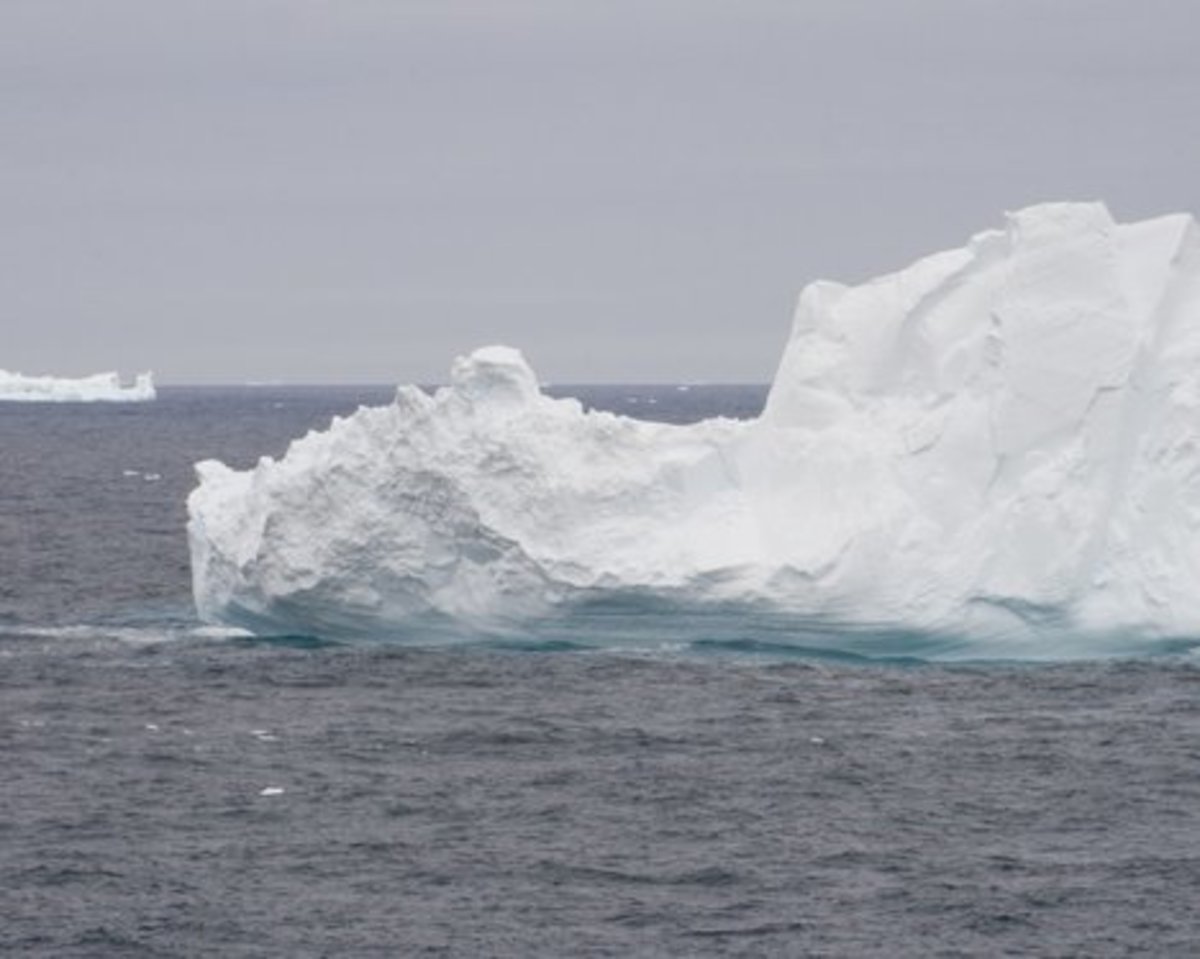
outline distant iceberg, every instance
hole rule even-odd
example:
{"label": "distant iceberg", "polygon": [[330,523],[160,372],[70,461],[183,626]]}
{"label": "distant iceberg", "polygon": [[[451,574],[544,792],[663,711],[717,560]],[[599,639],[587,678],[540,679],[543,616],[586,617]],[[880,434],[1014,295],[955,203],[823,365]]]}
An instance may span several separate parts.
{"label": "distant iceberg", "polygon": [[37,402],[141,402],[154,400],[157,392],[150,372],[138,374],[132,386],[123,386],[117,373],[109,372],[78,378],[60,378],[49,376],[29,376],[0,370],[0,401]]}
{"label": "distant iceberg", "polygon": [[673,426],[584,411],[576,401],[548,399],[518,352],[494,346],[455,361],[451,384],[432,395],[404,386],[389,407],[363,410],[293,443],[285,457],[239,473],[211,460],[198,464],[199,485],[188,501],[195,600],[202,618],[258,631],[413,639],[509,634],[639,640],[722,637],[824,646],[864,653],[919,651],[927,655],[1049,657],[1135,651],[1200,637],[1200,231],[1188,214],[1120,225],[1098,204],[1044,204],[1009,215],[1005,227],[858,287],[816,282],[801,294],[791,337],[761,418]]}

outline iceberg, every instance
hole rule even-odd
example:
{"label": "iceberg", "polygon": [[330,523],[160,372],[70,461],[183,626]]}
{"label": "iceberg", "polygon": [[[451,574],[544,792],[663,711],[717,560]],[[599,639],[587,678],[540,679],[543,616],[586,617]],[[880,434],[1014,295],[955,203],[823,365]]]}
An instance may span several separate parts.
{"label": "iceberg", "polygon": [[27,376],[17,373],[0,370],[0,401],[35,402],[141,402],[155,400],[156,392],[152,374],[148,372],[137,375],[133,386],[122,386],[119,375],[114,372],[101,373],[79,378],[59,378],[51,376]]}
{"label": "iceberg", "polygon": [[520,352],[491,346],[454,361],[450,383],[433,394],[402,386],[390,407],[363,409],[293,443],[284,457],[238,472],[212,460],[197,464],[199,484],[187,501],[194,590],[201,619],[267,633],[373,636],[427,642],[431,637],[558,636],[629,641],[723,637],[881,654],[918,650],[931,656],[1057,657],[1182,647],[1200,636],[1200,231],[1189,214],[1118,225],[1101,203],[1055,203],[1009,213],[1005,226],[858,287],[819,281],[803,290],[780,365],[761,417],[677,426],[624,418],[544,395]]}

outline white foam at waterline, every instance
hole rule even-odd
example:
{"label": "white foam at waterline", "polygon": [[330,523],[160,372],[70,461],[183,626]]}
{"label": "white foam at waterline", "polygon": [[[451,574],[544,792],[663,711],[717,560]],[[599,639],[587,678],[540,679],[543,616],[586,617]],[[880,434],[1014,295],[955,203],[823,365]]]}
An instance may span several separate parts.
{"label": "white foam at waterline", "polygon": [[255,634],[242,627],[207,624],[202,626],[182,628],[174,627],[115,627],[87,624],[75,624],[61,627],[8,627],[9,631],[25,636],[57,640],[87,641],[92,640],[110,640],[134,646],[144,646],[193,640],[218,641],[253,638]]}

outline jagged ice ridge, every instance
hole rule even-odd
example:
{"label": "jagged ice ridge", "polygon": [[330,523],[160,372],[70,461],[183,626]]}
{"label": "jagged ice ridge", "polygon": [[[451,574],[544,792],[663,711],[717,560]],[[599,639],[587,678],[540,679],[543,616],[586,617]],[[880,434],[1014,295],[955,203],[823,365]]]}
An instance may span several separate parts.
{"label": "jagged ice ridge", "polygon": [[455,361],[451,384],[432,395],[402,386],[392,406],[361,410],[293,443],[285,457],[242,472],[204,461],[188,505],[195,597],[202,618],[268,632],[421,637],[580,629],[648,639],[714,629],[743,637],[769,625],[771,639],[873,652],[908,642],[939,655],[1090,655],[1200,635],[1200,232],[1188,214],[1117,225],[1101,203],[1039,205],[1008,215],[1006,226],[858,287],[817,281],[802,292],[789,340],[762,416],[754,421],[713,420],[685,427],[636,421],[545,397],[519,352],[494,346]]}

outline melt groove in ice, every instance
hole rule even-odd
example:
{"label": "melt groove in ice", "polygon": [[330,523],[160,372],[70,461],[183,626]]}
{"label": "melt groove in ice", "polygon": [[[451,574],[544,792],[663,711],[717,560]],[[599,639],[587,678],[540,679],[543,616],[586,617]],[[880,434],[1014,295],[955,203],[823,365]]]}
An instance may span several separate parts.
{"label": "melt groove in ice", "polygon": [[[545,396],[518,351],[490,346],[454,363],[451,384],[432,395],[403,386],[391,407],[364,409],[294,443],[284,458],[241,473],[204,461],[188,505],[195,597],[202,618],[261,631],[420,637],[438,623],[464,634],[530,630],[612,604],[761,617],[862,645],[893,630],[1016,655],[1054,654],[1064,636],[1087,640],[1083,650],[1200,634],[1200,232],[1187,214],[1119,226],[1098,202],[1038,205],[1009,215],[1005,227],[855,288],[821,281],[806,287],[766,407],[760,419],[675,426],[630,420]],[[661,634],[669,617],[644,616],[647,639]]]}

